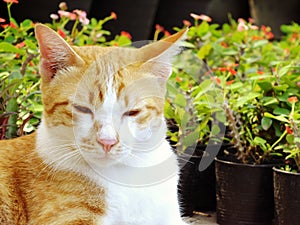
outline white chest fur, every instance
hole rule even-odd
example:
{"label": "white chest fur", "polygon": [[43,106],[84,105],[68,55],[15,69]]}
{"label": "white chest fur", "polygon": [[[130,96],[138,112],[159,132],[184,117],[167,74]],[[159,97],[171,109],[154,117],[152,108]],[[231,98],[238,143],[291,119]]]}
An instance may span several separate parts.
{"label": "white chest fur", "polygon": [[[104,186],[106,191],[107,213],[106,216],[98,223],[105,225],[139,225],[143,224],[148,225],[183,225],[180,215],[177,196],[177,174],[172,177],[159,183],[147,186],[135,187],[131,187],[109,182],[102,181],[102,186],[104,182]],[[143,175],[147,177],[147,174]]]}

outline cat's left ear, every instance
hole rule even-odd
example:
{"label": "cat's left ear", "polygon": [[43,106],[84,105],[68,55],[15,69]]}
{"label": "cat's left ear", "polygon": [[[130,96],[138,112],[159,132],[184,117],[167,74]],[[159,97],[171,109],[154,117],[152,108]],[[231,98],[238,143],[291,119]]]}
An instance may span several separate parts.
{"label": "cat's left ear", "polygon": [[181,52],[182,48],[182,40],[185,39],[186,35],[188,31],[188,27],[166,38],[156,42],[150,44],[145,46],[140,49],[141,59],[146,63],[143,63],[142,68],[144,70],[152,73],[157,77],[162,78],[166,80],[170,75],[172,71],[172,58]]}
{"label": "cat's left ear", "polygon": [[52,80],[56,74],[58,70],[64,69],[70,66],[79,66],[84,63],[83,59],[79,56],[65,40],[53,30],[46,26],[42,24],[36,24],[35,27],[35,35],[38,41],[39,46],[40,50],[40,73],[43,80],[48,82]]}

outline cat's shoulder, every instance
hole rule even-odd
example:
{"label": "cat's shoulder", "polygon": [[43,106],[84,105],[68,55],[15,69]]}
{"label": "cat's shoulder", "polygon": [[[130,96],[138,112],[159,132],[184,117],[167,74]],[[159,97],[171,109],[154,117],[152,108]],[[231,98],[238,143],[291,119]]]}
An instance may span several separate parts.
{"label": "cat's shoulder", "polygon": [[1,140],[0,143],[0,151],[14,151],[15,155],[17,152],[30,151],[34,149],[35,149],[36,143],[36,134],[34,131],[32,134],[26,135],[19,137],[7,140]]}

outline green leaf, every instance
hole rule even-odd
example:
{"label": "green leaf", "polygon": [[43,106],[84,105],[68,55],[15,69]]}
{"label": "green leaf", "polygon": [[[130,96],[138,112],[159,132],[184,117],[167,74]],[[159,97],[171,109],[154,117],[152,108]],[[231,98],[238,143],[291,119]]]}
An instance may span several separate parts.
{"label": "green leaf", "polygon": [[212,48],[212,46],[209,42],[208,44],[202,46],[198,52],[197,51],[197,55],[200,59],[204,59],[207,55],[209,55],[210,52]]}
{"label": "green leaf", "polygon": [[277,116],[272,115],[271,113],[265,112],[264,115],[266,117],[272,118],[282,122],[289,123],[289,120],[284,117],[283,115]]}
{"label": "green leaf", "polygon": [[174,104],[175,104],[181,107],[185,107],[187,103],[186,100],[185,96],[182,94],[180,93],[176,95],[174,100]]}
{"label": "green leaf", "polygon": [[259,145],[265,144],[267,141],[264,139],[260,137],[256,136],[254,139],[254,143],[258,144]]}
{"label": "green leaf", "polygon": [[13,45],[7,42],[1,42],[0,45],[0,52],[11,52],[16,53],[20,53],[24,52],[22,50],[17,48]]}
{"label": "green leaf", "polygon": [[294,136],[290,134],[287,134],[286,137],[286,141],[290,144],[294,144]]}
{"label": "green leaf", "polygon": [[250,93],[245,96],[241,96],[243,97],[238,98],[237,102],[236,107],[240,107],[247,103],[247,102],[251,101],[256,98],[260,96],[260,93]]}
{"label": "green leaf", "polygon": [[204,80],[203,83],[202,81],[194,93],[196,94],[195,99],[198,99],[199,98],[208,91],[211,90],[213,85],[211,80],[210,79],[206,79],[208,80]]}
{"label": "green leaf", "polygon": [[268,117],[263,117],[261,121],[262,128],[265,130],[267,130],[271,127],[272,123],[272,119],[271,119]]}
{"label": "green leaf", "polygon": [[183,136],[183,146],[186,147],[190,146],[194,144],[198,141],[199,137],[199,131],[197,128],[196,130],[188,134]]}
{"label": "green leaf", "polygon": [[252,46],[253,48],[257,48],[265,45],[268,44],[268,40],[259,40],[255,42],[254,42]]}
{"label": "green leaf", "polygon": [[221,130],[219,126],[215,124],[214,124],[211,129],[211,135],[213,136],[217,136],[220,132]]}
{"label": "green leaf", "polygon": [[280,108],[278,107],[274,109],[273,113],[277,115],[289,115],[290,114],[290,110],[289,110],[285,108]]}

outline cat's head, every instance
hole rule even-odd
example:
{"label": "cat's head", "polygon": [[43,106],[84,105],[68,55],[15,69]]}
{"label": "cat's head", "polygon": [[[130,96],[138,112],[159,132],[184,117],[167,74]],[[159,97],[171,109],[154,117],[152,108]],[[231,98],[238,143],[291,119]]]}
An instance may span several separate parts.
{"label": "cat's head", "polygon": [[44,108],[41,129],[45,138],[49,140],[49,146],[56,143],[57,147],[49,147],[49,151],[61,149],[67,149],[66,154],[71,155],[73,151],[80,154],[73,154],[85,159],[89,163],[93,163],[102,166],[125,161],[129,158],[134,156],[134,151],[150,151],[164,141],[166,131],[163,116],[165,88],[166,82],[172,70],[171,65],[171,58],[179,52],[180,48],[179,44],[186,31],[179,32],[163,40],[149,44],[140,48],[104,47],[96,46],[72,47],[55,32],[46,26],[39,24],[34,28],[39,45],[41,54],[40,63],[40,72],[42,79],[41,89]]}

